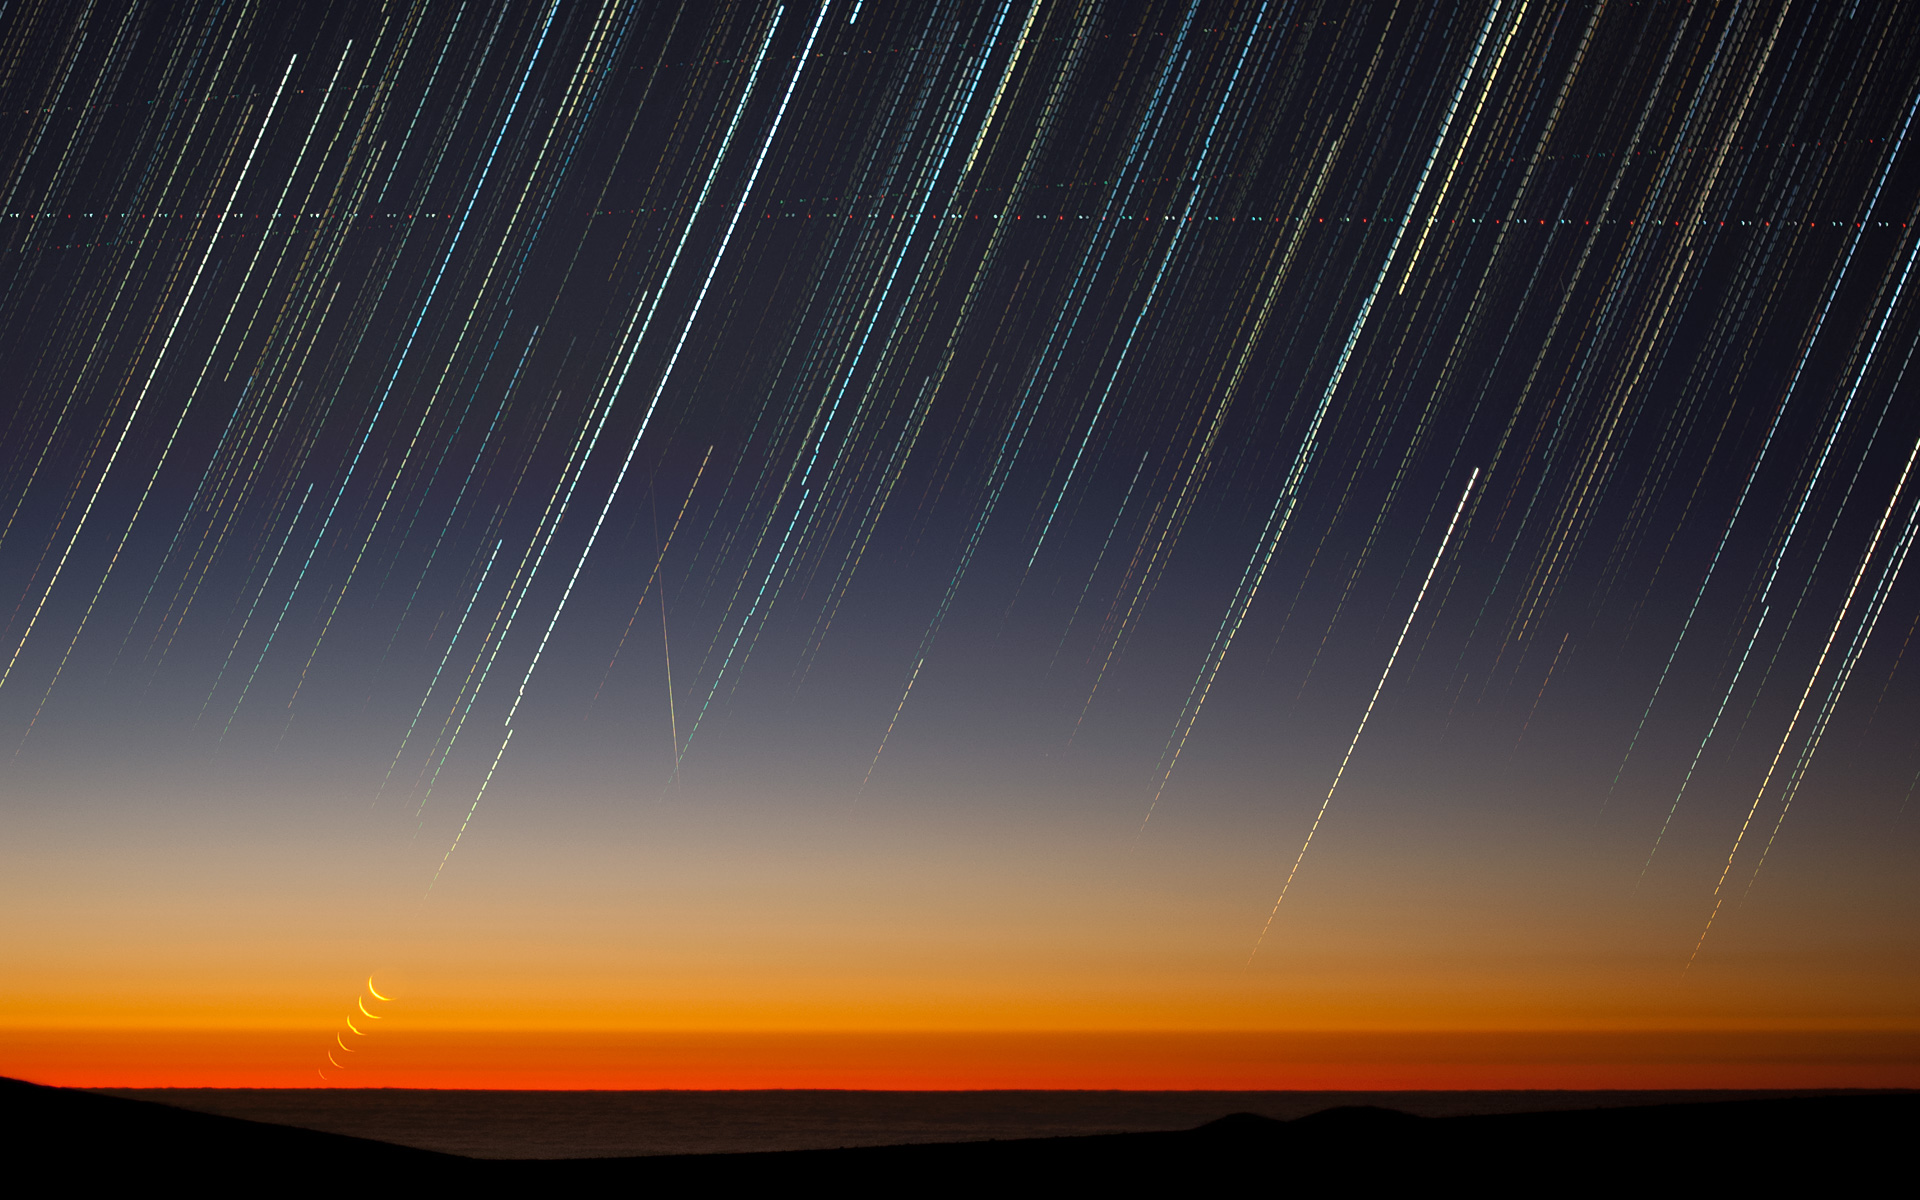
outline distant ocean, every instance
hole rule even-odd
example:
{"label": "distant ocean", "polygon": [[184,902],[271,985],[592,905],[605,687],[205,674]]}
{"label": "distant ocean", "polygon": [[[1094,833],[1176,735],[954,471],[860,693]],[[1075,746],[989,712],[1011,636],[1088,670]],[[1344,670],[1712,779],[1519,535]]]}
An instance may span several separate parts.
{"label": "distant ocean", "polygon": [[1479,1091],[1471,1092],[1119,1091],[502,1091],[391,1089],[95,1089],[101,1092],[258,1121],[290,1125],[480,1158],[576,1158],[788,1150],[1187,1129],[1236,1111],[1290,1119],[1341,1105],[1378,1105],[1424,1116],[1469,1115],[1820,1094],[1803,1091]]}

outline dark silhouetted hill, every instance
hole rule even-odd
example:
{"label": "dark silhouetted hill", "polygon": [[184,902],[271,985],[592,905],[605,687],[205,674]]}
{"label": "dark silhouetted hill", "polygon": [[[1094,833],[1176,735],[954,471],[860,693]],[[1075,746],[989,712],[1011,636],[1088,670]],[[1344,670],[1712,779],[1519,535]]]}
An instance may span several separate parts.
{"label": "dark silhouetted hill", "polygon": [[190,1111],[150,1102],[0,1079],[0,1126],[15,1178],[47,1180],[53,1193],[97,1194],[109,1187],[200,1186],[217,1194],[314,1194],[347,1185],[382,1190],[404,1183],[578,1191],[808,1186],[858,1194],[1236,1194],[1289,1195],[1299,1191],[1370,1195],[1433,1188],[1502,1195],[1660,1195],[1708,1187],[1850,1195],[1907,1176],[1920,1092],[1664,1105],[1428,1119],[1376,1107],[1334,1108],[1289,1122],[1238,1112],[1186,1131],[824,1150],[580,1160],[481,1160]]}

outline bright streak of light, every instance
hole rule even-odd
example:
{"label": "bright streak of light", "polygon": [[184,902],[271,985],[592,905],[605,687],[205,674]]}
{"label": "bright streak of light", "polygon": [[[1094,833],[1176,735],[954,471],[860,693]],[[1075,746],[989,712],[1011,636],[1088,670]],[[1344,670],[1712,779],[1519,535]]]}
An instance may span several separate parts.
{"label": "bright streak of light", "polygon": [[1249,956],[1250,962],[1271,927],[1322,822],[1381,694],[1422,603],[1438,571],[1454,532],[1480,474],[1480,468],[1475,467],[1471,475],[1406,619],[1349,744],[1341,759],[1333,780],[1318,810],[1306,837]]}
{"label": "bright streak of light", "polygon": [[[664,367],[612,485],[520,683],[503,724],[502,742],[460,827],[429,884],[429,890],[441,874],[482,801],[513,736],[512,721],[524,699],[529,684],[622,485],[712,283],[757,180],[768,151],[780,127],[821,26],[831,6],[831,0],[824,2],[797,58],[797,64],[766,133],[731,218],[710,263],[697,296]],[[735,129],[753,92],[753,86],[785,6],[777,9],[761,42],[733,121]],[[635,337],[618,381],[610,391],[617,396],[645,333],[644,327]],[[724,157],[724,147],[716,157],[708,179],[709,187]],[[601,416],[601,428],[612,406],[610,402]]]}
{"label": "bright streak of light", "polygon": [[[297,58],[290,59],[266,113],[262,120],[248,154],[236,178],[225,205],[221,209],[193,277],[173,315],[173,319],[149,368],[146,378],[95,484],[87,503],[68,538],[67,544],[4,670],[0,670],[0,687],[4,687],[12,672],[43,611],[111,473],[142,406],[166,358],[173,339],[201,281],[235,201],[278,105],[287,79]],[[124,548],[132,528],[151,491],[152,482],[150,478],[147,491],[143,492],[140,503],[107,568],[108,576]],[[107,582],[104,574],[80,622],[83,628]],[[59,668],[64,669],[68,656],[63,654]],[[71,642],[66,653],[71,654]]]}

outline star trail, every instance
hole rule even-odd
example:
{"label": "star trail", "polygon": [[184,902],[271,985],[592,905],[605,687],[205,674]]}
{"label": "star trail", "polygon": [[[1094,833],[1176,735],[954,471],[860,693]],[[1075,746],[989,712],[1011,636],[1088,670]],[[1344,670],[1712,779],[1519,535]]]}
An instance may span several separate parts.
{"label": "star trail", "polygon": [[[578,949],[570,979],[656,970],[676,913],[707,905],[700,950],[752,975],[789,948],[827,976],[916,993],[919,932],[1014,995],[1072,993],[1093,1010],[1159,971],[1257,1023],[1349,950],[1382,970],[1459,952],[1485,980],[1538,968],[1520,1010],[1619,972],[1618,1013],[1694,1012],[1776,970],[1808,975],[1792,1003],[1870,1023],[1912,1011],[1917,687],[1907,660],[1920,584],[1904,573],[1920,521],[1912,350],[1920,334],[1920,33],[1897,3],[1190,0],[362,2],[13,2],[0,9],[0,501],[0,731],[14,856],[73,856],[95,836],[150,890],[272,888],[253,846],[304,881],[290,957],[312,962],[321,1021],[369,971],[398,989],[314,1044],[329,1083],[409,1022],[407,1000],[456,994],[485,937],[422,932],[525,891],[551,942],[594,877],[661,943]],[[85,945],[133,902],[127,875],[64,936]],[[1345,981],[1339,994],[1451,989]],[[1450,929],[1414,933],[1433,895]]]}

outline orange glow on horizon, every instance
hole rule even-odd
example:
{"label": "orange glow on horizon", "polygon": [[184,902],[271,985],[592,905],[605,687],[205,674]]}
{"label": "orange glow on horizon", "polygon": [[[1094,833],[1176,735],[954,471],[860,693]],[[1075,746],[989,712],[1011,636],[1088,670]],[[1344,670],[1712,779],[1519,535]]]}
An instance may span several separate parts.
{"label": "orange glow on horizon", "polygon": [[[366,1061],[328,1075],[329,1086],[482,1089],[827,1089],[1415,1090],[1920,1087],[1920,1033],[1151,1033],[899,1034],[548,1033],[466,1031],[407,1034],[361,1051]],[[0,1035],[0,1074],[66,1087],[312,1087],[314,1053],[325,1040],[308,1031],[153,1031],[13,1030]]]}

